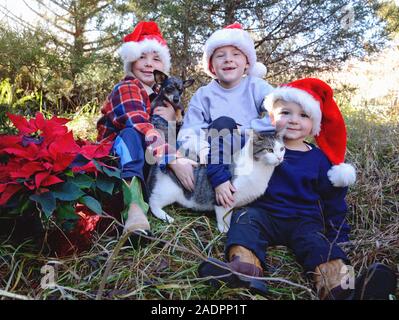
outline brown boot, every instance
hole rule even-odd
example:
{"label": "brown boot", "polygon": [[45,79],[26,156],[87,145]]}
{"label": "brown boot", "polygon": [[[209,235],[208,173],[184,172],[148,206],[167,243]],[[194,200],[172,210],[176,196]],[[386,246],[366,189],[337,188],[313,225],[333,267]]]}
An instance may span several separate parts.
{"label": "brown boot", "polygon": [[[211,278],[207,281],[214,287],[219,288],[224,282],[228,287],[235,288],[247,288],[253,293],[259,294],[265,296],[268,294],[268,289],[264,280],[249,277],[263,277],[263,270],[260,262],[253,252],[241,246],[236,245],[231,247],[229,251],[228,258],[230,262],[225,262],[212,258],[208,258],[199,265],[198,272],[201,278]],[[232,271],[238,272],[243,275],[233,274]]]}
{"label": "brown boot", "polygon": [[261,277],[263,276],[263,269],[259,260],[253,252],[249,250],[242,246],[237,245],[231,247],[229,251],[228,258],[230,262],[229,264],[233,270],[250,276]]}
{"label": "brown boot", "polygon": [[313,278],[318,295],[321,300],[330,299],[341,299],[342,294],[344,294],[342,287],[341,289],[342,279],[347,275],[343,272],[345,265],[342,259],[337,259],[325,263],[320,265],[316,267],[314,276]]}

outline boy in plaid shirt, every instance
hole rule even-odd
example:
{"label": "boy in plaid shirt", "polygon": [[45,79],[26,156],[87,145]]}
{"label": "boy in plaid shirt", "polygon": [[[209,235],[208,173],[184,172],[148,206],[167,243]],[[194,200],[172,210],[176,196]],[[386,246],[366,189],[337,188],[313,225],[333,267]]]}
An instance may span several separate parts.
{"label": "boy in plaid shirt", "polygon": [[[175,148],[167,144],[161,135],[150,122],[150,103],[155,94],[152,88],[155,83],[153,73],[155,69],[167,73],[170,68],[170,54],[166,42],[162,37],[158,25],[154,22],[140,22],[135,28],[133,32],[124,37],[124,42],[119,52],[124,63],[125,78],[114,87],[101,109],[102,116],[97,123],[98,141],[105,139],[114,140],[113,151],[118,156],[122,173],[122,178],[128,182],[132,197],[127,213],[124,217],[125,223],[125,231],[131,231],[137,234],[149,234],[150,227],[146,214],[148,206],[143,199],[144,175],[143,171],[146,159],[155,158],[158,164],[169,167],[176,175],[186,189],[193,190],[192,166],[197,164],[189,159],[178,158]],[[165,108],[157,108],[153,112],[168,121],[176,121],[173,106],[166,102]]]}

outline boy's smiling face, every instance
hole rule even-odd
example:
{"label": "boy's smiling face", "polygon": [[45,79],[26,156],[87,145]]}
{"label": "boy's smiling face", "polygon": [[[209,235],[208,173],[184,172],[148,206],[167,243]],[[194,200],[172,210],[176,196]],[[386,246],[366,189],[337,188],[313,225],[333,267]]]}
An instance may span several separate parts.
{"label": "boy's smiling face", "polygon": [[298,104],[294,102],[290,102],[282,100],[278,100],[274,102],[272,110],[269,112],[272,122],[276,127],[277,131],[286,128],[286,131],[284,135],[284,141],[289,144],[295,145],[299,145],[303,143],[303,139],[310,135],[312,131],[313,123],[312,119],[305,113],[302,107]]}
{"label": "boy's smiling face", "polygon": [[237,85],[246,71],[249,66],[247,59],[244,53],[237,48],[230,45],[217,48],[214,52],[211,58],[211,62],[210,69],[216,76],[219,81],[220,85],[226,88],[231,88]]}
{"label": "boy's smiling face", "polygon": [[153,73],[154,70],[163,70],[164,65],[159,56],[157,52],[148,52],[141,55],[139,59],[132,63],[132,72],[138,80],[150,87],[154,85],[155,81]]}

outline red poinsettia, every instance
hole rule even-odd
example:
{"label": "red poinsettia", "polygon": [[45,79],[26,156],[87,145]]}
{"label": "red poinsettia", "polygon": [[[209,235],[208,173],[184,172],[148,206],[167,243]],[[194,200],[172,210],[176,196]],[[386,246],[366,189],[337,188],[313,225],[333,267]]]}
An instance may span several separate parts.
{"label": "red poinsettia", "polygon": [[92,242],[92,236],[101,217],[99,216],[82,204],[76,204],[75,213],[80,217],[74,229],[68,232],[62,232],[58,229],[53,231],[50,235],[49,239],[49,243],[54,254],[60,257],[66,256],[89,249]]}
{"label": "red poinsettia", "polygon": [[26,120],[23,116],[8,114],[10,119],[19,132],[18,136],[1,136],[0,149],[0,155],[8,155],[8,163],[0,165],[0,205],[5,205],[13,195],[24,187],[40,194],[47,190],[48,187],[65,181],[60,177],[64,171],[70,166],[79,153],[88,160],[86,164],[82,166],[71,168],[75,172],[84,171],[97,172],[98,170],[90,160],[106,157],[109,153],[111,147],[111,143],[95,144],[84,142],[84,146],[79,146],[72,134],[65,125],[69,121],[66,119],[58,118],[54,116],[51,120],[46,120],[41,113],[37,113],[35,119]]}
{"label": "red poinsettia", "polygon": [[56,212],[58,221],[75,221],[75,227],[72,232],[68,231],[71,236],[78,235],[80,239],[84,238],[88,240],[102,213],[101,203],[95,197],[102,192],[112,194],[118,182],[118,169],[103,162],[113,159],[109,156],[112,142],[93,143],[87,141],[75,140],[71,131],[66,127],[67,119],[59,118],[54,116],[47,121],[41,113],[37,113],[35,118],[28,120],[21,116],[9,114],[7,115],[18,130],[18,135],[0,135],[0,206],[6,206],[19,212],[28,201],[35,202],[34,208],[40,208],[48,219]]}

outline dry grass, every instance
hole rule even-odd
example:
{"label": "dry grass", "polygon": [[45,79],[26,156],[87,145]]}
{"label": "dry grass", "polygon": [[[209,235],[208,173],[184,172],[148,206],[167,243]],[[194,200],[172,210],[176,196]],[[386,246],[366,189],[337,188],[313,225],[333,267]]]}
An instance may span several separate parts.
{"label": "dry grass", "polygon": [[[215,218],[196,214],[191,214],[181,208],[169,207],[177,221],[169,226],[150,216],[151,227],[157,239],[147,246],[136,250],[128,244],[122,246],[113,263],[110,272],[105,280],[105,287],[101,295],[102,299],[264,299],[263,297],[251,295],[248,291],[223,287],[218,290],[213,289],[197,278],[196,268],[204,256],[211,255],[217,258],[223,258],[224,237],[217,232]],[[357,272],[362,271],[368,265],[376,261],[383,262],[398,270],[399,263],[399,112],[393,112],[388,121],[366,113],[355,113],[348,108],[345,112],[348,125],[349,143],[348,161],[356,165],[358,173],[357,185],[349,190],[348,201],[350,212],[349,220],[352,226],[352,244],[345,247]],[[31,244],[27,243],[14,248],[5,241],[0,244],[0,299],[14,298],[47,299],[95,299],[104,276],[108,259],[115,248],[120,238],[98,234],[96,241],[90,251],[83,254],[65,259],[53,259],[33,252]],[[297,264],[291,252],[284,247],[275,247],[270,249],[267,261],[270,293],[267,299],[316,299],[311,284],[303,276],[301,267]],[[47,262],[56,265],[56,288],[43,290],[40,285],[40,281],[43,276],[39,271]]]}

